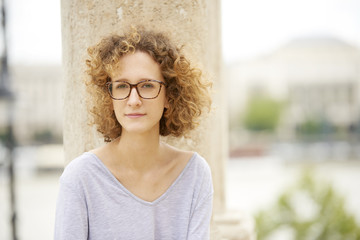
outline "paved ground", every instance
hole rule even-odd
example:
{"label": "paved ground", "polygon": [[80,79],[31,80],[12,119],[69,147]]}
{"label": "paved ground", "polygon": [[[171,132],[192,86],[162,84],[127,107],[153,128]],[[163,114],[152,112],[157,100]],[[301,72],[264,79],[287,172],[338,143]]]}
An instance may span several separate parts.
{"label": "paved ground", "polygon": [[[298,176],[301,168],[299,164],[285,164],[275,159],[267,158],[253,159],[232,160],[228,161],[226,181],[226,189],[227,205],[229,209],[239,210],[249,214],[253,214],[260,209],[270,205],[285,188],[293,183]],[[55,207],[58,185],[59,172],[37,174],[33,171],[19,171],[17,186],[17,195],[18,225],[19,226],[18,233],[20,240],[45,240],[52,239],[53,231]],[[356,213],[360,224],[360,209],[359,205],[360,199],[360,161],[354,162],[320,162],[311,166],[316,170],[318,177],[332,181],[337,190],[347,197],[347,206],[350,212]],[[10,239],[9,232],[8,216],[9,212],[8,197],[6,174],[0,170],[0,239]]]}
{"label": "paved ground", "polygon": [[[55,174],[45,174],[35,175],[19,176],[17,183],[17,201],[18,223],[18,236],[20,240],[39,240],[52,239],[54,221],[55,207],[57,193],[59,173]],[[8,221],[7,217],[9,213],[8,192],[7,194],[8,187],[5,180],[2,179],[0,187],[1,193],[0,218],[0,239],[10,239],[9,235],[10,233]]]}

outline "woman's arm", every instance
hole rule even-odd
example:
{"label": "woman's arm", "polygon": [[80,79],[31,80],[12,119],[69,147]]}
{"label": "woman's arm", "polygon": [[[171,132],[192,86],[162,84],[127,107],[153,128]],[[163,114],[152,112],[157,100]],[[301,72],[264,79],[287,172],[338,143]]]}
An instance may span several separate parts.
{"label": "woman's arm", "polygon": [[84,240],[88,239],[88,220],[87,207],[85,199],[79,192],[64,184],[60,184],[60,188],[57,203],[56,212],[55,227],[54,240]]}
{"label": "woman's arm", "polygon": [[206,240],[210,239],[210,223],[212,212],[212,208],[213,194],[211,194],[203,200],[196,208],[190,220],[188,235],[187,239],[190,240]]}
{"label": "woman's arm", "polygon": [[191,214],[190,219],[188,231],[188,235],[187,240],[206,240],[210,239],[210,222],[212,214],[213,194],[214,190],[213,189],[212,177],[210,168],[203,158],[202,170],[202,174],[197,173],[197,176],[202,176],[200,181],[195,185],[199,187],[199,190],[195,196],[194,208]]}

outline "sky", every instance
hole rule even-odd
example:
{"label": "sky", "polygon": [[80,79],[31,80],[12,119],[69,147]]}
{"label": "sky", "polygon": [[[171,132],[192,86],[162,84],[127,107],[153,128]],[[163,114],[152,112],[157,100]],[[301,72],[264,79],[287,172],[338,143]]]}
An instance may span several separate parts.
{"label": "sky", "polygon": [[[360,0],[221,0],[222,26],[222,42],[223,58],[225,62],[231,62],[239,60],[245,60],[271,51],[293,39],[301,37],[324,36],[336,37],[360,47]],[[9,62],[27,64],[40,63],[61,64],[61,29],[60,0],[7,0],[8,10],[8,34],[9,56]]]}
{"label": "sky", "polygon": [[60,0],[6,0],[7,4],[8,30],[8,54],[10,63],[23,64],[61,64],[61,25]]}
{"label": "sky", "polygon": [[225,62],[229,62],[239,60],[245,60],[261,54],[267,53],[294,39],[307,37],[326,36],[335,37],[354,45],[360,47],[360,0],[222,0],[222,38],[223,58]]}

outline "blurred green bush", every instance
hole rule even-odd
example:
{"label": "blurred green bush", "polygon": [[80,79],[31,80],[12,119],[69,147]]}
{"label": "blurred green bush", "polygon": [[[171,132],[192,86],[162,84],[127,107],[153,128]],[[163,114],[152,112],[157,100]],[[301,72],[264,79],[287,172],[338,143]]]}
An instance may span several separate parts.
{"label": "blurred green bush", "polygon": [[279,198],[276,204],[268,210],[260,211],[255,217],[258,240],[265,240],[274,239],[279,240],[283,239],[290,240],[360,240],[360,228],[353,216],[346,211],[344,198],[334,191],[333,187],[329,183],[321,182],[314,178],[310,171],[306,171],[296,185],[283,193]]}
{"label": "blurred green bush", "polygon": [[62,136],[60,136],[55,133],[50,129],[42,129],[44,130],[36,131],[34,132],[32,136],[31,142],[34,144],[51,144],[49,143],[61,144],[62,142]]}
{"label": "blurred green bush", "polygon": [[243,122],[246,129],[257,132],[262,131],[273,132],[276,128],[278,124],[282,111],[283,107],[283,103],[280,102],[268,96],[262,95],[258,96],[253,96],[250,98],[245,110]]}

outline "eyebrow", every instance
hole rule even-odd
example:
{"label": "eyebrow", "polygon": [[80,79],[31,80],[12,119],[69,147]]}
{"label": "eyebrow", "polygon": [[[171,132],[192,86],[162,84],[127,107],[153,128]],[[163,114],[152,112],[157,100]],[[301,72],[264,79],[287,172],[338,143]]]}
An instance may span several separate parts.
{"label": "eyebrow", "polygon": [[[138,81],[137,82],[147,81],[148,80],[153,80],[160,81],[162,80],[159,80],[151,78],[142,78]],[[131,82],[127,79],[118,79],[111,82],[125,82],[129,83]]]}

